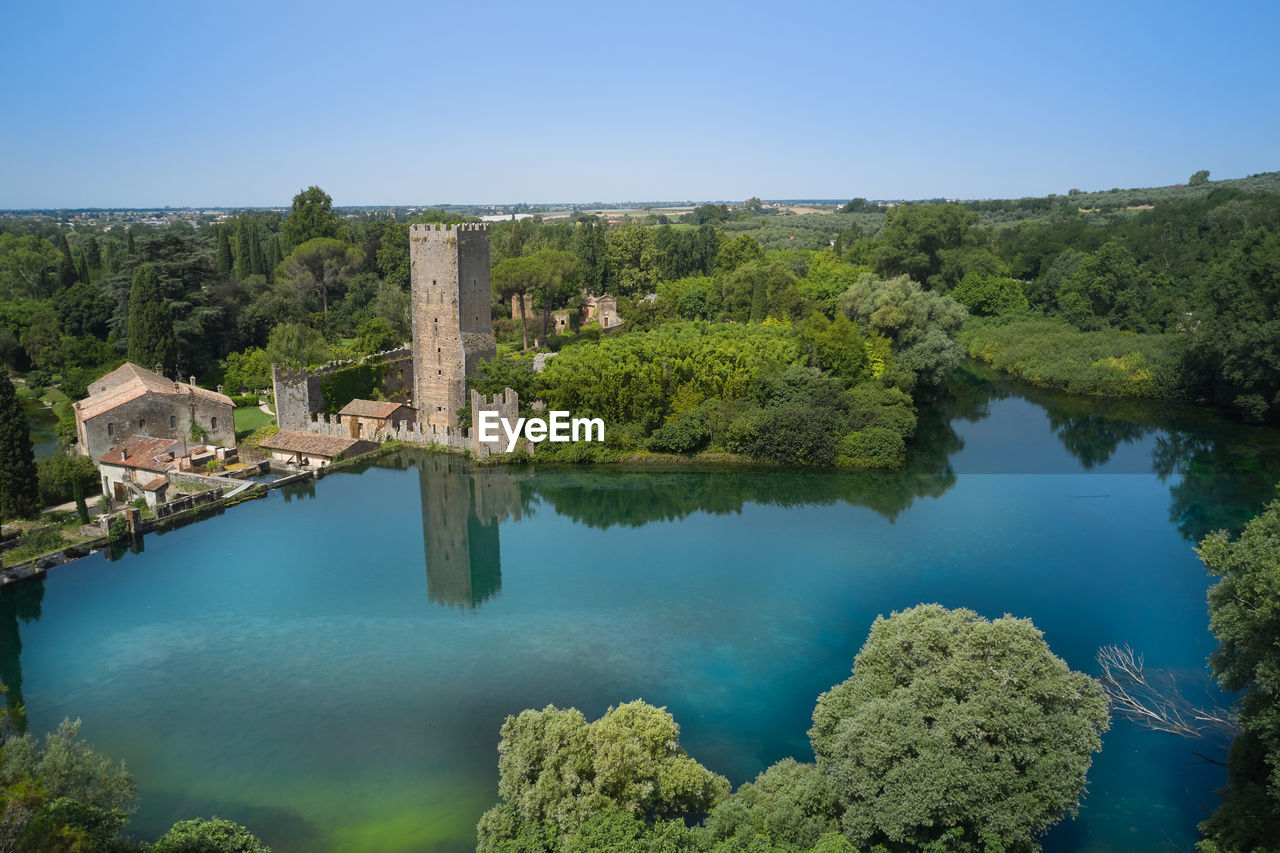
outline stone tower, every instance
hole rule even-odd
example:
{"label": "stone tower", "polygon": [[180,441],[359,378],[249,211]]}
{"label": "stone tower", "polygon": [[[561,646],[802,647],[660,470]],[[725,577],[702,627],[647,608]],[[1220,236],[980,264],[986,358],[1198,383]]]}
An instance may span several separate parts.
{"label": "stone tower", "polygon": [[414,402],[420,422],[456,429],[458,411],[466,405],[466,377],[473,373],[479,361],[497,354],[491,322],[488,225],[467,223],[457,225],[421,224],[410,227],[411,285],[411,315],[414,373]]}

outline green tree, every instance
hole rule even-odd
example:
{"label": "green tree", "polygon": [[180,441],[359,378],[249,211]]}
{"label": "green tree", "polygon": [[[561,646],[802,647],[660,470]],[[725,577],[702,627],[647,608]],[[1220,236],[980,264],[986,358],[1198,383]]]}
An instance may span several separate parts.
{"label": "green tree", "polygon": [[243,282],[253,273],[252,262],[252,253],[250,240],[251,220],[246,216],[241,215],[237,222],[235,259],[234,268],[235,277]]}
{"label": "green tree", "polygon": [[969,610],[948,610],[938,605],[921,605],[874,622],[868,639],[855,660],[852,677],[819,697],[810,736],[819,768],[826,776],[841,809],[841,828],[856,847],[890,844],[893,850],[931,845],[951,851],[1036,850],[1039,837],[1067,813],[1074,814],[1085,788],[1087,770],[1109,724],[1106,699],[1098,683],[1055,657],[1031,622],[1006,616],[990,622]]}
{"label": "green tree", "polygon": [[1258,228],[1247,232],[1206,275],[1195,317],[1198,325],[1196,347],[1219,399],[1233,402],[1250,420],[1280,419],[1280,234],[1273,230]]}
{"label": "green tree", "polygon": [[967,313],[963,307],[949,296],[926,290],[905,275],[884,282],[867,272],[840,297],[838,304],[841,311],[857,322],[860,329],[880,332],[891,340],[899,367],[907,371],[906,386],[918,381],[927,386],[939,386],[956,366],[965,352],[954,336],[964,324]]}
{"label": "green tree", "polygon": [[290,284],[303,294],[319,293],[323,312],[327,317],[330,291],[341,286],[344,278],[355,271],[363,261],[363,255],[359,250],[333,238],[319,237],[307,241],[296,247],[284,261],[277,273],[279,279]]}
{"label": "green tree", "polygon": [[219,275],[224,277],[232,275],[234,264],[232,256],[231,247],[226,225],[218,225],[217,230],[217,239],[215,257],[215,267]]}
{"label": "green tree", "polygon": [[1028,301],[1020,283],[1012,278],[971,271],[965,275],[958,286],[951,292],[951,296],[972,314],[981,315],[1005,315],[1022,311],[1028,307]]}
{"label": "green tree", "polygon": [[37,470],[27,421],[7,371],[0,370],[0,518],[26,517],[39,510]]}
{"label": "green tree", "polygon": [[502,727],[499,748],[499,794],[503,802],[481,818],[477,851],[494,851],[521,836],[572,836],[596,813],[612,807],[644,821],[701,817],[728,793],[728,781],[702,767],[679,747],[679,727],[666,710],[637,701],[613,707],[600,719],[590,724],[577,709],[560,710],[550,705],[541,711],[525,710],[517,717],[508,716]]}
{"label": "green tree", "polygon": [[945,289],[947,283],[941,277],[945,250],[956,249],[963,244],[970,228],[977,220],[976,212],[955,204],[904,204],[891,208],[880,236],[881,244],[872,254],[872,265],[881,276],[890,277],[904,274],[932,289]]}
{"label": "green tree", "polygon": [[1191,186],[1196,186],[1203,185],[1208,183],[1210,174],[1209,170],[1200,170],[1192,174],[1187,183]]}
{"label": "green tree", "polygon": [[282,323],[273,328],[265,352],[266,359],[269,364],[294,367],[307,367],[323,363],[329,360],[330,354],[329,348],[321,334],[317,331],[301,324],[286,324]]}
{"label": "green tree", "polygon": [[72,256],[70,244],[66,235],[62,233],[59,240],[59,248],[60,254],[57,266],[57,276],[59,289],[68,287],[75,283],[78,277],[78,272]]}
{"label": "green tree", "polygon": [[178,821],[149,849],[152,853],[271,853],[271,849],[258,839],[246,828],[231,821],[214,817],[210,820],[199,819]]}
{"label": "green tree", "polygon": [[609,232],[606,238],[607,284],[617,295],[635,296],[647,294],[655,290],[658,279],[660,263],[660,254],[654,243],[653,230],[631,223],[623,227]]}
{"label": "green tree", "polygon": [[297,247],[311,240],[319,238],[337,238],[341,232],[341,220],[332,210],[332,198],[317,186],[311,186],[294,196],[290,213],[282,225],[281,234],[288,247]]}
{"label": "green tree", "polygon": [[1210,658],[1210,667],[1224,690],[1240,692],[1240,722],[1244,730],[1233,745],[1228,763],[1229,783],[1223,794],[1223,803],[1201,830],[1223,851],[1274,850],[1280,835],[1280,501],[1274,501],[1234,540],[1222,530],[1207,536],[1197,550],[1209,571],[1220,580],[1209,590],[1210,628],[1220,643]]}
{"label": "green tree", "polygon": [[356,330],[355,351],[362,354],[371,354],[393,349],[400,345],[403,341],[387,320],[381,317],[373,317],[360,325]]}
{"label": "green tree", "polygon": [[156,267],[151,264],[144,264],[135,275],[129,296],[128,309],[128,345],[127,356],[130,361],[150,369],[155,365],[159,364],[170,370],[175,368],[177,349],[172,313],[162,293]]}
{"label": "green tree", "polygon": [[10,740],[0,755],[0,782],[7,784],[26,778],[37,779],[52,799],[69,798],[90,807],[107,811],[118,810],[126,814],[132,813],[137,806],[135,785],[123,762],[116,765],[79,739],[80,721],[64,719],[55,731],[46,735],[43,744],[29,733]]}

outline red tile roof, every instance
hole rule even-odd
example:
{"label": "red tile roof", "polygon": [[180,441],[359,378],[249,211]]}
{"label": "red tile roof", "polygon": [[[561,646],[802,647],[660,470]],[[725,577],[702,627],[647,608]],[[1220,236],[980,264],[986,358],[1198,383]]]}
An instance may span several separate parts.
{"label": "red tile roof", "polygon": [[101,463],[123,467],[160,472],[166,471],[174,461],[180,442],[176,440],[143,436],[133,436],[124,440],[98,458]]}
{"label": "red tile roof", "polygon": [[342,416],[348,416],[384,419],[388,418],[398,409],[402,407],[404,403],[374,401],[370,400],[352,399],[338,414]]}
{"label": "red tile roof", "polygon": [[259,446],[264,449],[306,454],[331,458],[344,453],[359,442],[354,439],[323,435],[294,430],[281,430],[275,434],[261,441]]}

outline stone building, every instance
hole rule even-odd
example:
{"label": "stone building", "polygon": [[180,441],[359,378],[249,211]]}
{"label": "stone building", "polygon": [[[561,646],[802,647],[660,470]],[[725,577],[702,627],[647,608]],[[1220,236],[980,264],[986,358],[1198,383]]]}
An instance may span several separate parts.
{"label": "stone building", "polygon": [[616,298],[608,295],[596,296],[586,295],[582,303],[582,320],[584,324],[595,323],[605,330],[613,328],[622,323],[618,315]]}
{"label": "stone building", "polygon": [[456,428],[458,412],[466,406],[466,377],[474,373],[478,361],[496,356],[496,345],[491,322],[491,295],[488,234],[486,224],[461,224],[453,225],[425,224],[413,225],[410,230],[411,288],[411,316],[415,389],[413,400],[421,423]]}
{"label": "stone building", "polygon": [[137,436],[194,441],[227,447],[236,446],[232,399],[224,394],[195,386],[193,376],[188,384],[168,379],[158,372],[127,363],[88,386],[89,397],[73,404],[80,452],[96,459],[126,438]]}
{"label": "stone building", "polygon": [[398,430],[401,423],[412,423],[416,421],[416,414],[413,408],[403,403],[353,399],[337,413],[349,427],[350,437],[354,439],[371,438],[386,430]]}

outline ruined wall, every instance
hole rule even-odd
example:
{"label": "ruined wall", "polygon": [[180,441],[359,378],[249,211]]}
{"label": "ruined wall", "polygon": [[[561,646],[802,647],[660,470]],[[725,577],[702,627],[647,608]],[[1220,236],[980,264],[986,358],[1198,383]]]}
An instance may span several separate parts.
{"label": "ruined wall", "polygon": [[382,380],[381,392],[389,400],[404,402],[413,386],[414,374],[412,351],[408,348],[403,347],[367,356],[360,360],[339,360],[309,370],[285,368],[272,364],[272,385],[275,401],[277,423],[281,429],[308,430],[314,413],[323,411],[325,404],[322,388],[323,381],[329,374],[358,363],[371,362],[385,364],[389,367]]}
{"label": "ruined wall", "polygon": [[320,388],[320,377],[304,369],[281,368],[273,363],[272,368],[272,384],[277,422],[281,429],[305,429],[311,413],[323,409],[323,400]]}
{"label": "ruined wall", "polygon": [[491,322],[488,230],[484,224],[432,225],[410,226],[411,282],[411,317],[414,357],[414,403],[421,421],[441,427],[456,425],[458,411],[466,405],[465,382],[481,360],[497,354]]}

